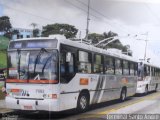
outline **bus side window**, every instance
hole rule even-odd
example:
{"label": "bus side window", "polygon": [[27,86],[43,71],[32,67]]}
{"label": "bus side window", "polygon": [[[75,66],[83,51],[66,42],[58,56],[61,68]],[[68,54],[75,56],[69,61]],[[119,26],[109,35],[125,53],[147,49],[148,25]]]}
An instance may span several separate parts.
{"label": "bus side window", "polygon": [[66,83],[70,82],[75,75],[76,73],[76,65],[75,67],[76,61],[76,49],[74,48],[70,48],[70,47],[65,45],[61,45],[60,61],[60,82],[62,83]]}
{"label": "bus side window", "polygon": [[142,62],[141,61],[138,65],[138,75],[139,77],[143,77],[144,75],[144,66]]}
{"label": "bus side window", "polygon": [[118,59],[115,59],[115,74],[118,75],[122,75],[122,60]]}
{"label": "bus side window", "polygon": [[92,56],[91,53],[90,53],[83,51],[78,51],[78,58],[79,56],[78,63],[78,72],[83,73],[91,73],[91,60]]}
{"label": "bus side window", "polygon": [[133,76],[134,74],[134,63],[132,62],[130,62],[130,75]]}
{"label": "bus side window", "polygon": [[125,75],[129,75],[129,65],[128,61],[123,60],[123,74]]}
{"label": "bus side window", "polygon": [[73,52],[71,55],[70,61],[68,63],[68,73],[72,73],[71,74],[75,72],[74,68],[75,70],[74,63],[74,57],[75,59]]}
{"label": "bus side window", "polygon": [[99,73],[103,74],[103,65],[102,56],[100,55],[96,55],[95,53],[94,58],[94,70],[93,68],[94,73]]}
{"label": "bus side window", "polygon": [[107,56],[105,56],[104,62],[105,70],[105,74],[108,74],[113,75],[114,73],[114,58]]}
{"label": "bus side window", "polygon": [[61,74],[65,73],[66,70],[65,65],[65,60],[66,62],[65,57],[65,53],[61,53],[60,56],[60,72]]}
{"label": "bus side window", "polygon": [[136,63],[134,63],[134,75],[137,76],[138,74],[138,64]]}

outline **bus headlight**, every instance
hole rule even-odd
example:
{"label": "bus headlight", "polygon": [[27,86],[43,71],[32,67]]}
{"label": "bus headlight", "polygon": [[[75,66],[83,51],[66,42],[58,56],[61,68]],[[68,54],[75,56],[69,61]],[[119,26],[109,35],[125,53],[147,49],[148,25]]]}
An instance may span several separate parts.
{"label": "bus headlight", "polygon": [[57,94],[43,94],[43,98],[52,99],[57,99],[57,97],[58,99]]}

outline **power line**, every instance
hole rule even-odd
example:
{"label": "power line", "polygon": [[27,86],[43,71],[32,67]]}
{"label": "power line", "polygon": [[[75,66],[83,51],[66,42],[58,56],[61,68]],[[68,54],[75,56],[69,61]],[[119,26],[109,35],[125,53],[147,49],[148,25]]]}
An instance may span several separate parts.
{"label": "power line", "polygon": [[33,14],[29,12],[24,11],[17,9],[16,9],[12,7],[8,6],[5,4],[0,3],[0,5],[1,5],[8,8],[22,13],[30,15],[36,17],[47,20],[47,21],[54,22],[52,21],[56,22],[55,21],[41,16]]}
{"label": "power line", "polygon": [[[71,5],[76,8],[81,10],[86,13],[87,13],[87,11],[78,6],[67,0],[64,0],[65,2]],[[90,14],[91,16],[96,18],[102,20],[102,18],[98,17],[95,15],[91,13]],[[112,24],[111,24],[107,21],[103,23],[106,23],[112,27],[113,27]]]}
{"label": "power line", "polygon": [[[90,8],[91,10],[102,16],[106,19],[112,20],[111,19],[111,18],[103,14],[97,10],[91,7]],[[79,0],[75,0],[78,2],[84,5],[85,6],[86,6],[88,5],[83,2]],[[116,24],[118,23],[112,22]],[[125,31],[127,34],[129,33]],[[117,27],[116,25],[115,27]],[[118,29],[120,29],[119,27]],[[108,24],[108,21],[107,22]],[[112,25],[111,24],[111,26],[112,26]],[[123,27],[123,26],[122,25],[122,27]],[[122,30],[122,29],[121,28],[121,30]]]}
{"label": "power line", "polygon": [[155,12],[152,11],[150,7],[149,7],[147,3],[144,3],[144,5],[150,12],[157,20],[159,23],[160,19],[155,13]]}
{"label": "power line", "polygon": [[[3,6],[16,11],[26,14],[36,17],[47,20],[47,21],[54,22],[52,21],[56,22],[55,21],[41,16],[33,14],[33,13],[28,12],[17,9],[16,9],[5,4],[0,3],[0,5],[4,5]],[[85,12],[86,14],[87,11],[78,6],[67,0],[64,0],[64,1],[77,8]],[[97,15],[91,14],[90,15],[98,19],[102,19],[101,18],[96,16]],[[108,22],[109,21],[104,22],[106,23],[112,27],[113,25]],[[103,15],[103,17],[107,17],[105,16],[104,15],[97,11],[97,13],[98,13],[102,16]],[[95,11],[97,10],[94,10],[92,7],[91,9]],[[81,2],[84,4],[86,3]],[[77,1],[78,1],[79,0],[77,0]],[[119,29],[120,29],[120,28],[119,27]],[[128,34],[128,33],[127,32],[127,34]]]}
{"label": "power line", "polygon": [[[65,2],[73,6],[78,9],[82,10],[82,11],[86,13],[88,12],[84,9],[83,9],[80,7],[67,0],[64,0]],[[100,19],[100,18],[92,14],[89,14],[92,16],[98,19]]]}

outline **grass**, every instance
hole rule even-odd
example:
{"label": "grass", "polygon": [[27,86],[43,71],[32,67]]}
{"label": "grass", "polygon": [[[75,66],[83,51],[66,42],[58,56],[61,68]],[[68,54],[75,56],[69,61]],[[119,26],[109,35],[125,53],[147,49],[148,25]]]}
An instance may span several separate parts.
{"label": "grass", "polygon": [[4,82],[0,82],[0,100],[5,98],[5,94],[4,93],[3,94],[1,90],[4,84]]}
{"label": "grass", "polygon": [[9,43],[9,39],[3,36],[0,36],[0,68],[6,68],[7,65],[6,54],[5,50],[7,49]]}
{"label": "grass", "polygon": [[0,68],[6,68],[7,66],[7,61],[6,56],[7,58],[6,53],[7,52],[1,52],[0,50]]}
{"label": "grass", "polygon": [[0,36],[0,50],[8,49],[7,48],[9,43],[9,39],[3,36]]}
{"label": "grass", "polygon": [[[6,68],[7,66],[7,61],[6,56],[7,58],[6,54],[7,56],[6,51],[9,43],[9,39],[3,36],[0,36],[0,68]],[[0,99],[4,99],[5,97],[4,92],[3,94],[1,90],[4,85],[4,84],[5,83],[0,81]]]}

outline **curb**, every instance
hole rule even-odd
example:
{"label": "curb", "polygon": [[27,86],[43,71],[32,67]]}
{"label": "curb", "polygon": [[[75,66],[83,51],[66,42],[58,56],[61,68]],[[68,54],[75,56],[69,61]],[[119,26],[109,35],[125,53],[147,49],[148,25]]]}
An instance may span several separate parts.
{"label": "curb", "polygon": [[13,110],[5,108],[0,108],[0,118],[8,116],[6,115],[13,112]]}

